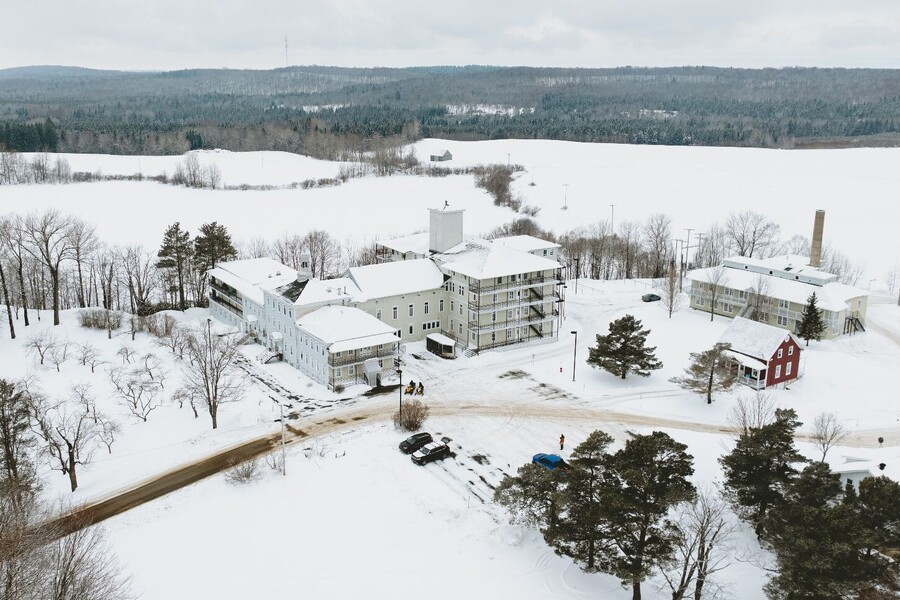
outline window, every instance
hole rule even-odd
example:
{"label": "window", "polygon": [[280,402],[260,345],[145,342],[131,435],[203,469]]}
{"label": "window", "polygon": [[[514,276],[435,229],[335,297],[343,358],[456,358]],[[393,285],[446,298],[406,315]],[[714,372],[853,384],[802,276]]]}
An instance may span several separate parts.
{"label": "window", "polygon": [[789,346],[788,351],[788,355],[791,356],[793,355],[794,348],[793,346]]}
{"label": "window", "polygon": [[425,315],[429,314],[429,302],[425,302],[424,305],[424,313]]}
{"label": "window", "polygon": [[444,310],[444,301],[442,298],[439,302],[439,312],[443,312]]}
{"label": "window", "polygon": [[460,286],[459,288],[459,292],[461,296],[464,296],[465,294],[465,288],[464,286]]}
{"label": "window", "polygon": [[414,315],[414,306],[413,304],[409,304],[408,307],[408,315],[409,317],[413,317]]}
{"label": "window", "polygon": [[728,313],[732,313],[733,311],[733,307],[732,305],[728,303],[724,303],[724,312]]}
{"label": "window", "polygon": [[782,358],[783,354],[783,349],[778,349],[777,354],[777,358],[780,359]]}
{"label": "window", "polygon": [[392,309],[392,319],[395,320],[398,318],[398,307],[394,306]]}
{"label": "window", "polygon": [[507,319],[510,320],[512,319],[513,313],[512,309],[507,309]]}
{"label": "window", "polygon": [[547,249],[543,249],[543,255],[547,257],[548,251]]}
{"label": "window", "polygon": [[501,284],[502,282],[502,276],[496,278],[496,282],[497,284]]}
{"label": "window", "polygon": [[450,303],[450,310],[452,313],[455,309],[455,304],[453,300],[451,300]]}
{"label": "window", "polygon": [[781,374],[781,365],[776,365],[775,374],[775,379],[780,378]]}
{"label": "window", "polygon": [[496,322],[496,316],[497,316],[496,312],[492,312],[491,315],[491,320],[492,322]]}
{"label": "window", "polygon": [[498,301],[498,294],[494,293],[492,299],[493,303],[497,303]]}
{"label": "window", "polygon": [[341,377],[342,375],[342,368],[338,367],[335,373],[336,377]]}
{"label": "window", "polygon": [[449,289],[450,292],[455,292],[455,283],[451,281],[449,285],[450,286]]}
{"label": "window", "polygon": [[782,299],[780,300],[779,301],[779,308],[788,308],[789,304],[790,303],[786,300]]}
{"label": "window", "polygon": [[458,309],[459,314],[462,315],[463,315],[463,307],[462,303],[460,303]]}
{"label": "window", "polygon": [[462,332],[462,325],[460,322],[458,325],[458,332],[461,336]]}
{"label": "window", "polygon": [[788,362],[786,365],[785,371],[785,375],[787,376],[791,375],[792,369],[792,363]]}
{"label": "window", "polygon": [[379,307],[379,309],[376,309],[376,318],[380,320],[382,319],[382,311]]}
{"label": "window", "polygon": [[348,371],[350,375],[354,375],[355,373],[355,366],[353,365],[351,365],[348,367]]}
{"label": "window", "polygon": [[788,318],[784,316],[777,316],[777,324],[780,326],[787,326],[788,324]]}
{"label": "window", "polygon": [[412,335],[414,330],[413,325],[409,325],[408,330],[410,335]]}

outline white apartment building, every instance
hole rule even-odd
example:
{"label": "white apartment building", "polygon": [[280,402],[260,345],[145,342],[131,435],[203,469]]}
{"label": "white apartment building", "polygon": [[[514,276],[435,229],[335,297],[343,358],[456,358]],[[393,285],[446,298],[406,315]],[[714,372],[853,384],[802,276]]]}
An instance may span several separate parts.
{"label": "white apartment building", "polygon": [[809,297],[814,293],[826,324],[825,339],[864,330],[868,292],[837,282],[837,276],[810,266],[808,257],[787,255],[763,260],[737,256],[724,260],[722,266],[691,271],[687,276],[690,283],[690,307],[708,312],[715,294],[713,313],[729,317],[750,316],[755,311],[757,320],[792,332],[796,331]]}
{"label": "white apartment building", "polygon": [[430,232],[378,244],[379,263],[350,269],[340,278],[322,280],[311,276],[308,258],[297,272],[269,258],[222,263],[210,272],[210,308],[212,316],[247,333],[270,350],[265,359],[278,357],[328,387],[358,383],[376,384],[393,373],[391,356],[399,355],[402,342],[420,342],[430,334],[444,334],[472,353],[508,345],[558,337],[563,266],[555,260],[560,245],[529,236],[514,236],[490,240],[463,237],[463,211],[430,210]]}

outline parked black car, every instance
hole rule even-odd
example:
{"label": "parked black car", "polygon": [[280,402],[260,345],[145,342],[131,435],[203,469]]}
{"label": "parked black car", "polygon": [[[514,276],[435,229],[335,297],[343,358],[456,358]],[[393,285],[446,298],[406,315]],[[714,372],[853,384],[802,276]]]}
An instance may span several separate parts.
{"label": "parked black car", "polygon": [[425,432],[421,432],[415,434],[404,440],[399,445],[399,449],[406,454],[412,454],[427,444],[431,443],[433,439],[430,433]]}
{"label": "parked black car", "polygon": [[651,302],[660,301],[661,297],[658,295],[654,293],[647,293],[642,296],[642,300],[645,302]]}
{"label": "parked black car", "polygon": [[411,460],[418,465],[423,465],[435,461],[444,459],[450,455],[450,448],[445,443],[439,442],[434,442],[426,445],[412,455]]}

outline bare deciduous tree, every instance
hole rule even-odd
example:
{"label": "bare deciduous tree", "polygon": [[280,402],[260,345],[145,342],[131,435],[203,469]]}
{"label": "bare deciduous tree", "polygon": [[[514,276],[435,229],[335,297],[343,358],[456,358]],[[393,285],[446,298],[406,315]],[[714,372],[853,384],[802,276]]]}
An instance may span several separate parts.
{"label": "bare deciduous tree", "polygon": [[51,349],[55,347],[58,342],[55,336],[49,330],[42,330],[30,336],[26,342],[27,351],[39,358],[39,364],[43,365]]}
{"label": "bare deciduous tree", "polygon": [[241,399],[244,382],[236,365],[239,347],[243,342],[243,338],[232,334],[219,336],[213,334],[208,326],[205,331],[189,333],[187,351],[189,361],[184,366],[184,387],[191,398],[198,399],[204,404],[211,419],[213,430],[218,427],[218,412],[221,405]]}
{"label": "bare deciduous tree", "polygon": [[119,260],[122,267],[123,282],[128,290],[131,307],[131,312],[137,314],[149,303],[153,293],[157,290],[158,284],[156,265],[156,258],[153,253],[146,250],[140,245],[123,248],[119,250]]}
{"label": "bare deciduous tree", "polygon": [[57,372],[60,372],[61,365],[68,360],[70,343],[67,341],[62,341],[55,344],[47,350],[46,357],[56,368]]}
{"label": "bare deciduous tree", "polygon": [[706,282],[709,292],[709,298],[710,303],[709,307],[710,321],[714,321],[715,309],[719,294],[724,291],[724,287],[728,281],[728,275],[726,267],[719,265],[711,268],[707,273]]}
{"label": "bare deciduous tree", "polygon": [[661,572],[672,593],[672,600],[681,600],[687,596],[689,590],[693,585],[693,591],[690,595],[695,600],[702,600],[704,593],[712,587],[712,577],[730,565],[729,542],[736,528],[725,502],[713,491],[700,491],[693,501],[682,505],[677,518],[678,536],[676,540],[673,561]]}
{"label": "bare deciduous tree", "polygon": [[764,215],[755,211],[750,210],[732,214],[727,218],[725,226],[727,235],[737,253],[741,256],[754,257],[752,256],[763,257],[766,253],[776,242],[780,227],[773,221]]}
{"label": "bare deciduous tree", "polygon": [[123,346],[117,353],[118,356],[122,357],[123,364],[132,364],[132,359],[136,353],[135,350],[128,346]]}
{"label": "bare deciduous tree", "polygon": [[768,313],[771,301],[770,295],[771,282],[771,278],[764,274],[757,274],[749,291],[749,296],[747,300],[749,307],[745,316],[752,320],[760,322],[768,319]]}
{"label": "bare deciduous tree", "polygon": [[773,422],[775,417],[775,401],[772,395],[759,390],[753,396],[743,396],[739,397],[729,414],[728,421],[736,435],[748,434],[751,430],[759,429]]}
{"label": "bare deciduous tree", "polygon": [[415,431],[421,428],[427,418],[430,411],[429,407],[419,400],[411,400],[403,403],[402,410],[398,410],[393,416],[393,420],[395,427],[409,431]]}
{"label": "bare deciduous tree", "polygon": [[671,238],[671,227],[672,219],[668,215],[662,214],[654,214],[649,217],[643,229],[643,233],[652,265],[653,278],[658,278],[663,276],[664,271]]}
{"label": "bare deciduous tree", "polygon": [[33,414],[37,427],[37,432],[44,443],[44,449],[50,457],[54,469],[68,475],[72,492],[77,489],[77,466],[88,464],[98,443],[101,428],[92,415],[92,400],[87,404],[63,402],[53,404],[41,395],[33,395]]}
{"label": "bare deciduous tree", "polygon": [[123,406],[134,416],[147,423],[149,414],[161,406],[160,395],[162,387],[159,381],[155,381],[142,366],[131,368],[119,366],[108,369],[108,376]]}
{"label": "bare deciduous tree", "polygon": [[32,214],[25,218],[25,230],[28,242],[25,247],[26,251],[40,261],[47,270],[50,280],[54,319],[52,324],[59,325],[60,297],[60,283],[61,267],[63,262],[74,259],[75,253],[74,238],[72,234],[73,228],[81,221],[73,217],[64,215],[55,209],[51,209],[41,214]]}
{"label": "bare deciduous tree", "polygon": [[841,423],[833,413],[824,412],[815,417],[813,428],[811,436],[813,443],[822,453],[821,462],[824,462],[828,451],[834,446],[838,444],[848,435],[848,431],[845,426]]}
{"label": "bare deciduous tree", "polygon": [[678,281],[676,274],[674,258],[671,258],[668,270],[665,276],[661,279],[661,303],[668,313],[669,319],[676,312],[682,308],[684,298],[680,295]]}

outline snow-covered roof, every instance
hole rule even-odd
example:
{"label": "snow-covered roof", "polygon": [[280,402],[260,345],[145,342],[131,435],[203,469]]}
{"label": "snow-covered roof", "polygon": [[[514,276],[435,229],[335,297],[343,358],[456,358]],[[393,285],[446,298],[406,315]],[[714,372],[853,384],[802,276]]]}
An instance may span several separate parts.
{"label": "snow-covered roof", "polygon": [[723,354],[727,355],[736,360],[741,364],[758,370],[762,370],[767,368],[767,364],[764,362],[755,358],[752,358],[740,353],[729,350],[726,350]]}
{"label": "snow-covered roof", "polygon": [[345,306],[326,306],[301,317],[295,323],[306,333],[320,340],[329,347],[337,342],[348,342],[352,340],[359,340],[362,345],[355,347],[365,347],[384,343],[387,338],[384,334],[390,334],[397,342],[396,330],[373,316],[359,309]]}
{"label": "snow-covered roof", "polygon": [[791,338],[799,345],[797,338],[790,332],[780,328],[741,317],[735,317],[729,326],[721,336],[718,342],[730,344],[732,351],[758,359],[766,364],[778,348],[786,339]]}
{"label": "snow-covered roof", "polygon": [[504,237],[494,239],[493,242],[517,250],[524,252],[532,252],[538,250],[557,248],[561,247],[559,244],[528,235],[519,235]]}
{"label": "snow-covered roof", "polygon": [[[865,449],[861,448],[853,450],[858,454],[862,454],[866,456],[846,456],[836,455],[828,460],[832,472],[845,476],[858,475],[852,479],[860,480],[867,474],[875,477],[883,475],[900,482],[900,454],[895,446],[882,448]],[[880,468],[883,463],[884,469]]]}
{"label": "snow-covered roof", "polygon": [[234,288],[243,296],[259,304],[263,304],[263,292],[261,286],[276,286],[284,285],[294,280],[297,274],[295,270],[271,258],[264,257],[251,259],[223,262],[208,272],[209,276],[213,277]]}
{"label": "snow-covered roof", "polygon": [[431,333],[426,336],[426,338],[430,339],[442,345],[447,346],[454,346],[456,341],[442,334],[438,333]]}
{"label": "snow-covered roof", "polygon": [[[817,306],[821,309],[836,312],[842,311],[850,300],[869,295],[866,291],[836,282],[827,283],[821,286],[782,278],[739,269],[726,267],[724,281],[720,281],[719,285],[738,290],[746,290],[755,289],[759,278],[764,277],[768,283],[768,290],[766,295],[773,298],[786,300],[798,304],[806,304],[809,297],[815,292],[817,297]],[[687,276],[692,281],[707,283],[713,278],[715,267],[691,271]]]}
{"label": "snow-covered roof", "polygon": [[329,352],[334,353],[365,348],[378,345],[387,344],[396,344],[399,340],[395,333],[384,333],[381,334],[356,338],[335,342],[328,347]]}
{"label": "snow-covered roof", "polygon": [[314,277],[308,281],[294,304],[298,306],[307,306],[321,303],[336,302],[342,300],[355,300],[359,294],[359,289],[353,280],[345,277],[323,280]]}
{"label": "snow-covered roof", "polygon": [[401,253],[413,252],[418,254],[425,255],[429,253],[429,234],[427,231],[385,241],[379,241],[378,244]]}
{"label": "snow-covered roof", "polygon": [[373,298],[379,298],[414,293],[438,288],[442,286],[444,281],[443,273],[431,259],[424,258],[412,260],[389,262],[366,266],[350,268],[345,277],[354,282],[359,291],[357,301],[363,301]]}
{"label": "snow-covered roof", "polygon": [[561,266],[555,261],[525,252],[519,251],[497,243],[470,243],[465,252],[458,253],[454,256],[447,254],[440,256],[446,259],[442,266],[446,269],[460,274],[478,279],[485,279],[523,273],[557,269]]}

